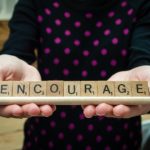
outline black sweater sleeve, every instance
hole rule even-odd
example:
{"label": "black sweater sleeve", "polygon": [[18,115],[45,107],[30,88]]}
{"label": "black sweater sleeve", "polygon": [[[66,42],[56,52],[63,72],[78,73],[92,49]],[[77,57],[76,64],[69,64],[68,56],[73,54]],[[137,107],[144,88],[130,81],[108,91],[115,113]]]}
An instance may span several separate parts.
{"label": "black sweater sleeve", "polygon": [[14,55],[25,61],[30,64],[34,62],[35,61],[35,57],[34,50],[37,44],[37,36],[38,30],[37,32],[36,17],[36,11],[33,2],[34,4],[33,0],[19,0],[19,1],[16,6],[15,9],[13,16],[10,22],[9,21],[10,34],[8,39],[4,45],[1,54],[5,54]]}
{"label": "black sweater sleeve", "polygon": [[149,0],[145,0],[145,1],[138,10],[140,10],[137,13],[137,18],[136,22],[132,36],[131,44],[129,50],[131,53],[130,52],[129,63],[129,67],[130,69],[136,67],[143,65],[150,65],[150,2]]}

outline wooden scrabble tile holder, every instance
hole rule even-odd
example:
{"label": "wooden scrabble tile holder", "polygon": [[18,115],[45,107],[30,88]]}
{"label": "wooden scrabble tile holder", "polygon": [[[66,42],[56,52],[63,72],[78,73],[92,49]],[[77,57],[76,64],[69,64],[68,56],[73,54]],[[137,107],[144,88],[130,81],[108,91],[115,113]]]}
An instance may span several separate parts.
{"label": "wooden scrabble tile holder", "polygon": [[148,86],[148,82],[144,81],[36,81],[38,82],[28,81],[25,82],[21,81],[1,81],[0,84],[0,105],[21,104],[19,105],[30,103],[35,103],[40,105],[42,104],[65,105],[83,105],[105,103],[103,102],[114,105],[119,104],[133,105],[146,104],[150,104],[150,94]]}

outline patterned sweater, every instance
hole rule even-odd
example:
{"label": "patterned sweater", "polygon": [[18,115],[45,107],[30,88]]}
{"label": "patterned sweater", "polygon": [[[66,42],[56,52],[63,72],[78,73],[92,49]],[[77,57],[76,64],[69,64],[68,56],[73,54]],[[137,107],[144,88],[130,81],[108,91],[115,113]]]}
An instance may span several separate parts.
{"label": "patterned sweater", "polygon": [[[16,6],[13,16],[10,22],[10,35],[4,46],[2,54],[8,54],[17,56],[30,64],[37,60],[38,62],[38,68],[41,74],[43,80],[107,80],[113,74],[119,71],[125,70],[142,65],[150,65],[150,0],[73,0],[20,0]],[[23,148],[25,150],[48,150],[46,149],[58,150],[131,150],[140,148],[141,140],[141,132],[140,117],[136,117],[129,119],[119,119],[100,117],[95,116],[91,119],[86,119],[83,115],[82,110],[80,106],[59,106],[53,116],[48,118],[34,117],[27,120],[25,124],[25,138]],[[34,50],[36,48],[38,53],[36,57]]]}

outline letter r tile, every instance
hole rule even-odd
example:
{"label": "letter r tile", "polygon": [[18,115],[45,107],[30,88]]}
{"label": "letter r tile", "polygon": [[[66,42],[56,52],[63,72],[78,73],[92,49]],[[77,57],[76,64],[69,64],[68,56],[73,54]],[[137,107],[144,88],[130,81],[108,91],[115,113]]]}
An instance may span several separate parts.
{"label": "letter r tile", "polygon": [[81,96],[97,96],[97,81],[81,81]]}

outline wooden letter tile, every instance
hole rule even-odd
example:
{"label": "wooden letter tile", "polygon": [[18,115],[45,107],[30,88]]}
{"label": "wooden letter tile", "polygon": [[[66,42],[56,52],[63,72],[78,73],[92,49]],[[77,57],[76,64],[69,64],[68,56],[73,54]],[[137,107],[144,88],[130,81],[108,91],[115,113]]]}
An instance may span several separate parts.
{"label": "wooden letter tile", "polygon": [[64,82],[62,81],[48,81],[46,82],[47,88],[47,94],[45,95],[50,96],[64,96]]}
{"label": "wooden letter tile", "polygon": [[46,81],[38,81],[36,82],[30,82],[30,96],[46,96]]}
{"label": "wooden letter tile", "polygon": [[80,96],[80,81],[64,81],[64,96]]}
{"label": "wooden letter tile", "polygon": [[133,81],[131,82],[132,86],[132,96],[149,96],[149,92],[148,83],[147,81]]}
{"label": "wooden letter tile", "polygon": [[98,96],[114,96],[115,95],[114,92],[114,82],[112,81],[98,81]]}
{"label": "wooden letter tile", "polygon": [[4,81],[0,82],[0,96],[12,96],[12,82],[10,81]]}
{"label": "wooden letter tile", "polygon": [[97,81],[81,81],[81,96],[97,96]]}
{"label": "wooden letter tile", "polygon": [[18,81],[14,81],[13,84],[13,96],[29,96],[29,82]]}
{"label": "wooden letter tile", "polygon": [[127,81],[119,81],[115,82],[115,96],[131,96],[132,95],[131,90],[131,82]]}

